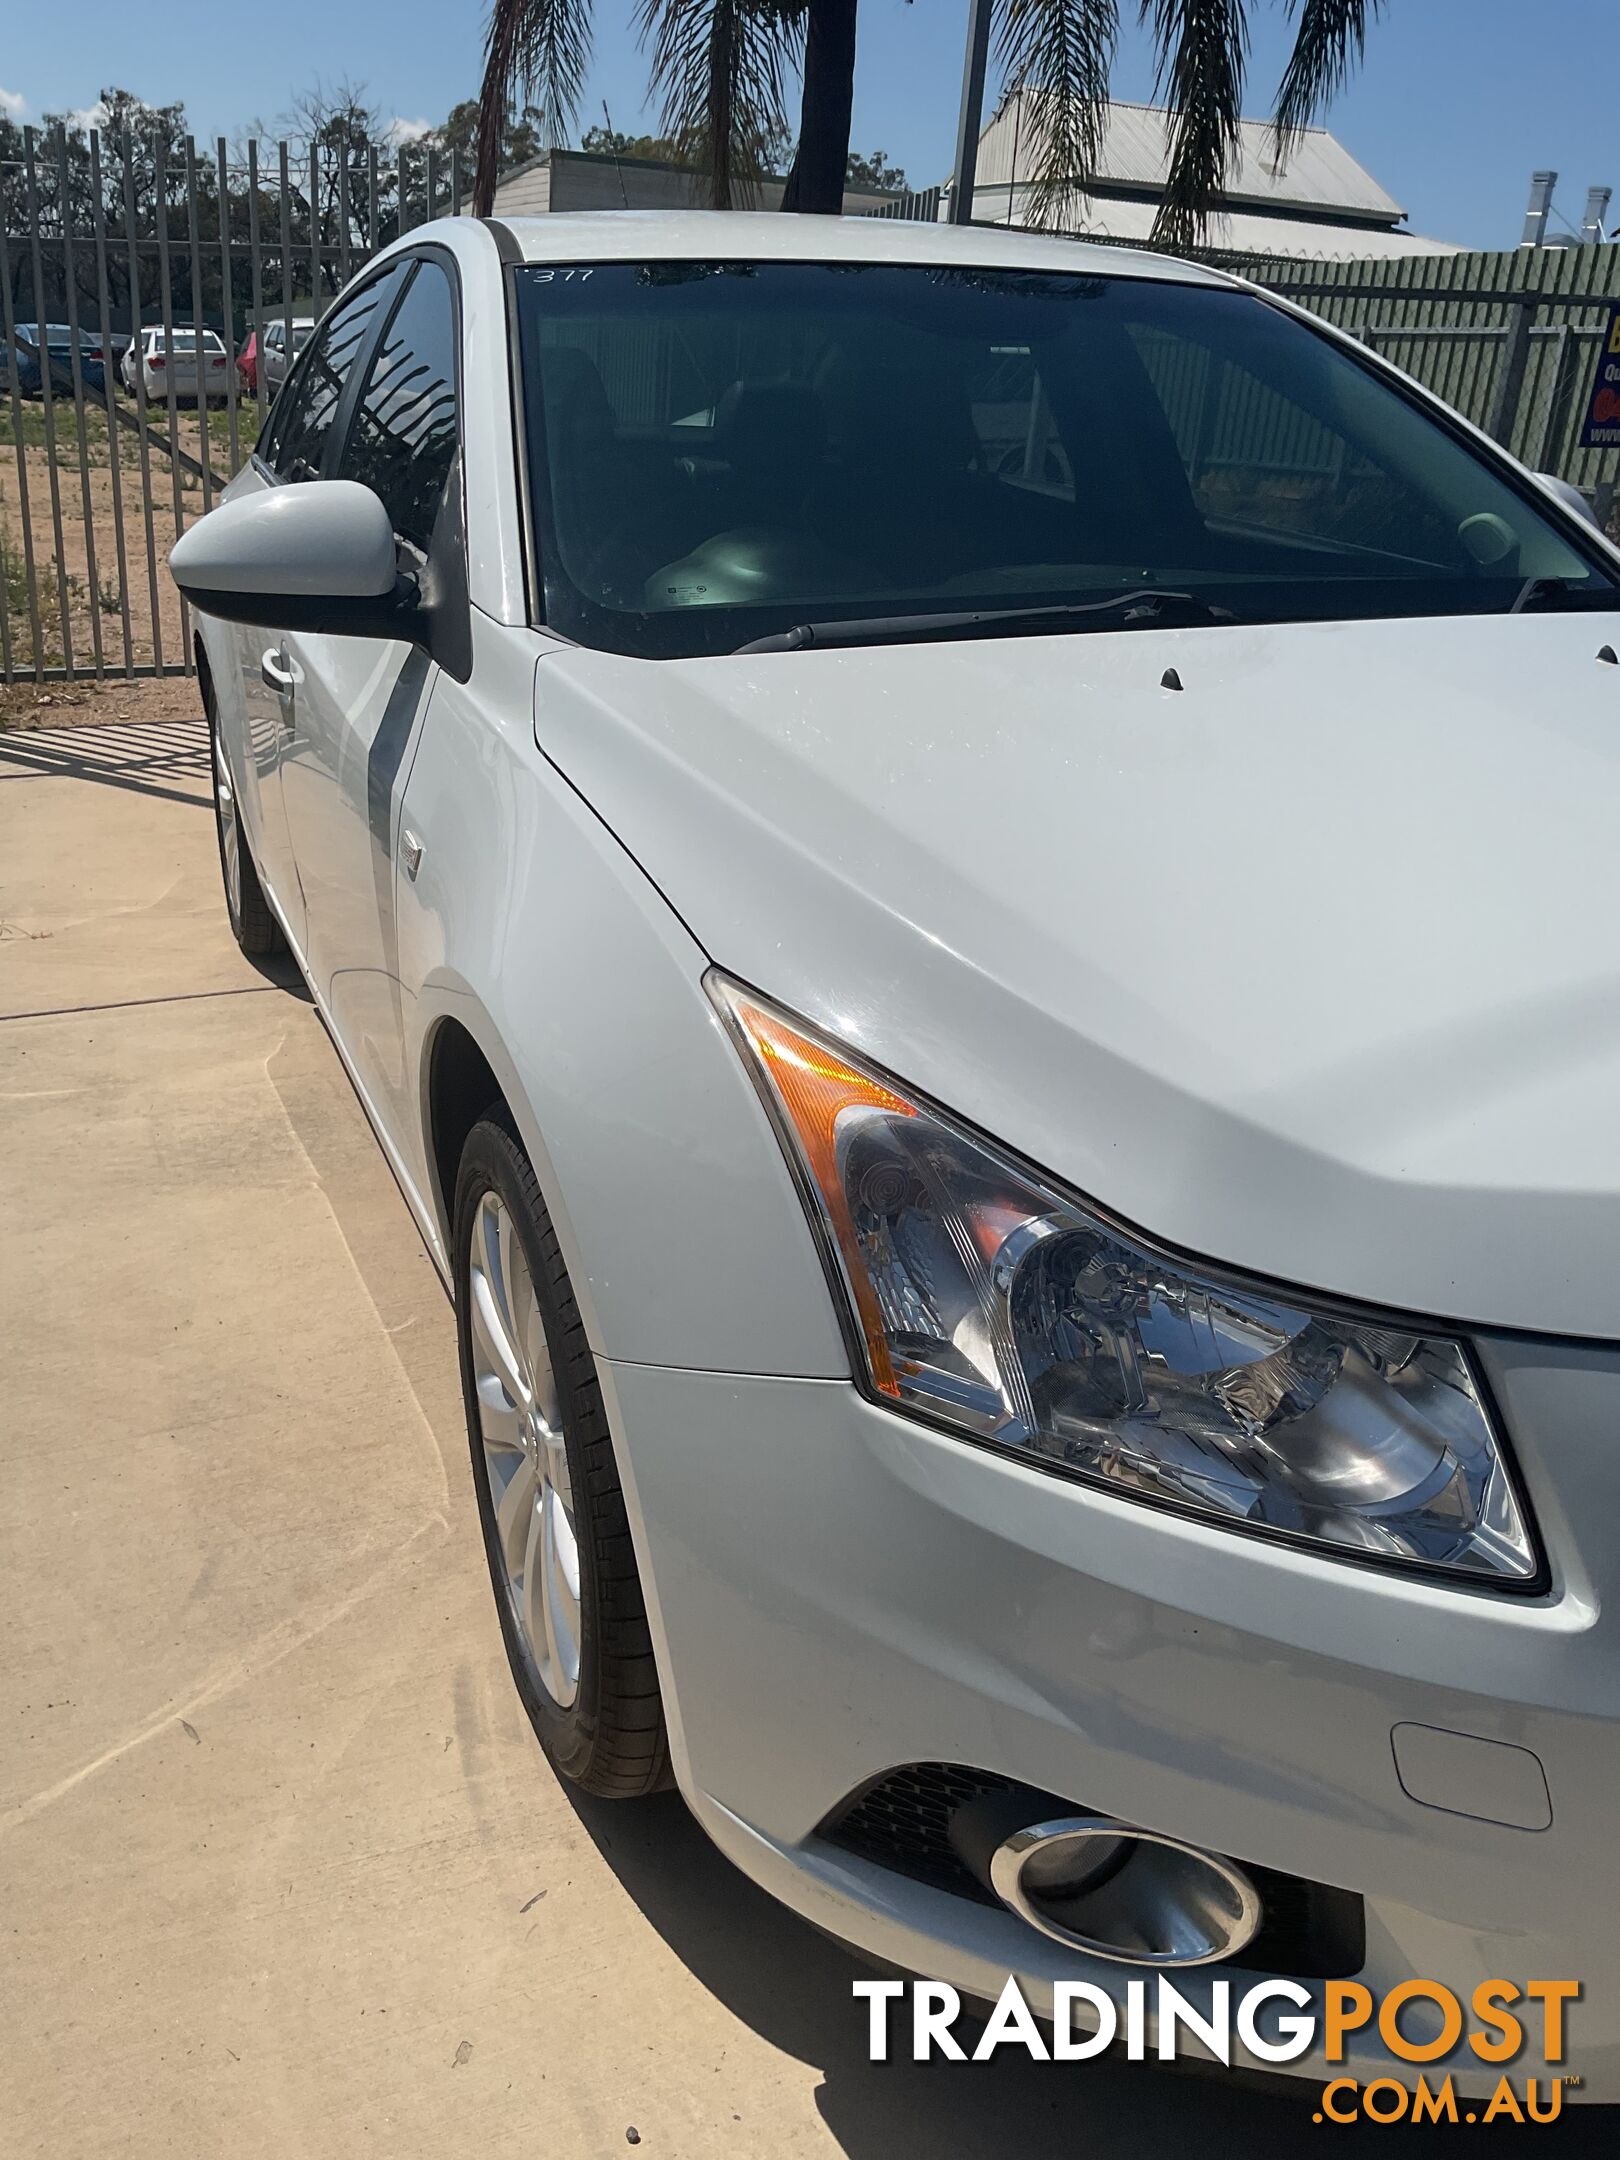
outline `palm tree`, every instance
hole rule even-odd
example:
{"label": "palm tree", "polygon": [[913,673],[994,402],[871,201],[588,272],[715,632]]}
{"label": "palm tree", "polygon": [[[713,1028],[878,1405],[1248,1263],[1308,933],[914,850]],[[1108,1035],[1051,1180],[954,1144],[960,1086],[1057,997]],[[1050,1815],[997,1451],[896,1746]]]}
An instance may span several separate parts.
{"label": "palm tree", "polygon": [[[857,0],[638,0],[636,22],[643,43],[651,43],[651,82],[662,103],[662,127],[706,174],[716,208],[746,202],[761,170],[761,147],[786,124],[786,81],[802,72],[801,129],[783,208],[837,213],[842,204],[854,78]],[[1098,159],[1119,32],[1119,0],[996,0],[997,53],[1007,79],[1020,83],[1035,116],[1031,204],[1036,224],[1065,224]],[[1153,239],[1172,249],[1196,244],[1217,201],[1239,136],[1253,0],[1138,0],[1155,41],[1159,93],[1171,114],[1169,170]],[[480,105],[476,205],[484,215],[492,207],[504,117],[526,95],[544,108],[557,143],[576,114],[590,53],[591,0],[493,0]],[[1384,0],[1279,0],[1298,27],[1278,94],[1274,125],[1277,158],[1346,82]]]}

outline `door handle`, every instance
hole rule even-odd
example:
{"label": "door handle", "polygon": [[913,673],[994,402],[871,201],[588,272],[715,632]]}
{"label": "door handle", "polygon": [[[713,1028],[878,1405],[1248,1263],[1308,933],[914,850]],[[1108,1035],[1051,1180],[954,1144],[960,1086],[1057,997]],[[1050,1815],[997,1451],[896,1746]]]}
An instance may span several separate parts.
{"label": "door handle", "polygon": [[292,724],[292,709],[296,688],[296,675],[287,659],[284,647],[265,649],[261,656],[261,680],[277,695],[282,707],[284,720],[290,731]]}

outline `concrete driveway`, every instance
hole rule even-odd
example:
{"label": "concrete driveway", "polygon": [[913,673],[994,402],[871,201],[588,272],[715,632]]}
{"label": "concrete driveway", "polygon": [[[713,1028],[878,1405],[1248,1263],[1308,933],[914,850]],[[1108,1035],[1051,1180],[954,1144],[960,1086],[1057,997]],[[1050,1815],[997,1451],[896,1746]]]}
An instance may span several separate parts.
{"label": "concrete driveway", "polygon": [[[0,1731],[0,2152],[25,2156],[413,2156],[760,2155],[941,2156],[1290,2154],[1311,2138],[1311,2102],[1142,2066],[868,2065],[849,1958],[763,1898],[712,1851],[673,1798],[626,1808],[570,1802],[547,1771],[508,1683],[477,1536],[448,1305],[309,1002],[235,953],[220,897],[201,722],[0,737]],[[1333,2149],[1385,2150],[1375,2133],[1338,2130]]]}

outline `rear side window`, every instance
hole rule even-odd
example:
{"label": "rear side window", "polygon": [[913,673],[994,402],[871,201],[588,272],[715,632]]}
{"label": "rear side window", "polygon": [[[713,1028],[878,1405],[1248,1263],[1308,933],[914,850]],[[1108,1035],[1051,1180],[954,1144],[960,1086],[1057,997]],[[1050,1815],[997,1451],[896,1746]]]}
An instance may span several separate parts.
{"label": "rear side window", "polygon": [[376,279],[339,305],[311,344],[272,415],[262,453],[283,480],[301,481],[320,477],[325,452],[348,378],[389,281]]}
{"label": "rear side window", "polygon": [[450,278],[438,262],[421,262],[377,348],[351,423],[338,472],[373,489],[386,505],[397,536],[426,554],[459,442],[455,300]]}

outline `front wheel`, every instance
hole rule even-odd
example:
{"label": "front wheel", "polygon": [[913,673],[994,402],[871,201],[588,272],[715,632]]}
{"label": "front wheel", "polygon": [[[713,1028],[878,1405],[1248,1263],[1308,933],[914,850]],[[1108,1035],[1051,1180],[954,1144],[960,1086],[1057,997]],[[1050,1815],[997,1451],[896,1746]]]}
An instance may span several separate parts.
{"label": "front wheel", "polygon": [[504,1644],[520,1697],[553,1767],[569,1781],[601,1797],[636,1797],[669,1784],[667,1743],[646,1611],[596,1367],[551,1224],[528,1159],[503,1107],[498,1106],[474,1127],[464,1150],[456,1193],[454,1285],[462,1377],[476,1493]]}
{"label": "front wheel", "polygon": [[217,707],[211,689],[204,689],[209,724],[214,803],[219,857],[231,931],[240,949],[252,958],[264,957],[279,951],[283,942],[279,927],[264,896],[246,840],[232,777],[221,736]]}

